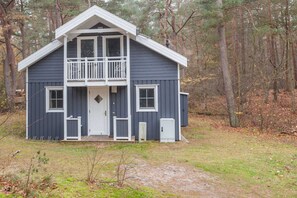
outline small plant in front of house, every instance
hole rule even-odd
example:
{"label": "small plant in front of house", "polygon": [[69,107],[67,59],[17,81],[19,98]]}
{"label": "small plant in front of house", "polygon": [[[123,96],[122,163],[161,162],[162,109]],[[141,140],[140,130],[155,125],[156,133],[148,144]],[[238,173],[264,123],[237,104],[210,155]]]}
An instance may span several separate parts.
{"label": "small plant in front of house", "polygon": [[49,160],[49,159],[46,155],[46,153],[41,153],[39,150],[35,155],[34,154],[30,160],[29,166],[26,172],[26,179],[24,185],[25,196],[28,196],[31,192],[30,184],[34,183],[34,175],[39,172],[43,165],[47,164]]}
{"label": "small plant in front of house", "polygon": [[104,166],[106,165],[106,161],[103,160],[103,155],[102,151],[98,148],[96,148],[91,154],[87,155],[86,160],[87,172],[87,176],[86,181],[89,183],[95,183],[98,178],[98,176]]}
{"label": "small plant in front of house", "polygon": [[123,187],[125,182],[129,179],[128,172],[130,170],[134,167],[132,167],[132,162],[129,157],[129,155],[128,157],[124,151],[122,151],[116,168],[116,182],[117,186],[122,187]]}

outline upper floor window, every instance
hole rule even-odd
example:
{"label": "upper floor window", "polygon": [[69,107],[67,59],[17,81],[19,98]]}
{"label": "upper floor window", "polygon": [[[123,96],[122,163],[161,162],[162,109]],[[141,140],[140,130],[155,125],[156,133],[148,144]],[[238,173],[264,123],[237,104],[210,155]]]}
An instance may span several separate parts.
{"label": "upper floor window", "polygon": [[111,36],[103,36],[103,56],[112,57],[119,57],[124,55],[123,50],[123,36],[121,35],[113,35]]}
{"label": "upper floor window", "polygon": [[77,53],[79,58],[90,57],[96,57],[97,55],[97,37],[87,36],[89,37],[78,37],[77,40]]}

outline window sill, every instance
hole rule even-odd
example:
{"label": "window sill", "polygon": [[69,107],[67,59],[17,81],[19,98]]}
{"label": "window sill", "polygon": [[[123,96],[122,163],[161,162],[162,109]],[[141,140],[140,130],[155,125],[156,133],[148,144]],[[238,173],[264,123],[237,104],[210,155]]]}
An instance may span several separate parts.
{"label": "window sill", "polygon": [[137,112],[158,112],[158,110],[154,109],[137,109],[136,113]]}
{"label": "window sill", "polygon": [[46,113],[63,113],[64,111],[65,110],[60,110],[56,109],[58,110],[46,110]]}

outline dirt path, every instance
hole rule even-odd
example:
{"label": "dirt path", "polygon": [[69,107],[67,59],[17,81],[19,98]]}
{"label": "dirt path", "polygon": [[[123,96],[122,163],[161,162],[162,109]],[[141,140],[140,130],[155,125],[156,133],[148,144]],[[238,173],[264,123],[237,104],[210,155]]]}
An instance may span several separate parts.
{"label": "dirt path", "polygon": [[156,189],[162,192],[171,193],[175,194],[182,197],[240,197],[240,193],[236,190],[224,187],[217,177],[208,174],[204,172],[194,168],[187,166],[176,164],[163,164],[158,166],[149,164],[143,161],[141,162],[137,162],[134,169],[129,174],[132,182]]}

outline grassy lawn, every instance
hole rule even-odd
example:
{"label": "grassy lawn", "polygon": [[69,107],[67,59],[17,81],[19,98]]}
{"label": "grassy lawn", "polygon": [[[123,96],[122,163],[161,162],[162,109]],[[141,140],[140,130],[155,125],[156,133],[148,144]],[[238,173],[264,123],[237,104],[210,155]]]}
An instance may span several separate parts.
{"label": "grassy lawn", "polygon": [[[123,187],[118,187],[107,182],[99,185],[86,183],[87,167],[88,156],[92,156],[95,148],[99,147],[99,152],[105,164],[98,176],[103,181],[110,181],[115,179],[115,171],[120,157],[123,151],[130,161],[142,161],[157,166],[167,163],[174,164],[204,171],[218,179],[220,184],[217,188],[229,189],[234,192],[238,192],[239,197],[297,197],[297,150],[293,140],[288,143],[274,136],[259,134],[247,129],[236,130],[228,128],[221,120],[214,121],[204,117],[191,117],[190,126],[182,131],[190,143],[180,142],[173,144],[161,144],[157,142],[152,142],[129,144],[121,143],[117,144],[81,143],[70,143],[38,141],[26,141],[21,135],[24,131],[24,112],[9,119],[5,126],[0,129],[2,135],[8,131],[13,134],[0,141],[0,160],[4,160],[8,154],[20,149],[20,153],[6,173],[13,172],[21,178],[25,178],[26,173],[31,157],[39,150],[46,153],[50,163],[43,166],[42,170],[35,174],[37,178],[46,175],[51,175],[56,187],[35,192],[44,197],[75,197],[79,196],[86,197],[171,197],[184,195],[170,190],[169,186],[166,190],[142,186],[135,183],[128,183]],[[5,118],[1,116],[0,122]]]}

